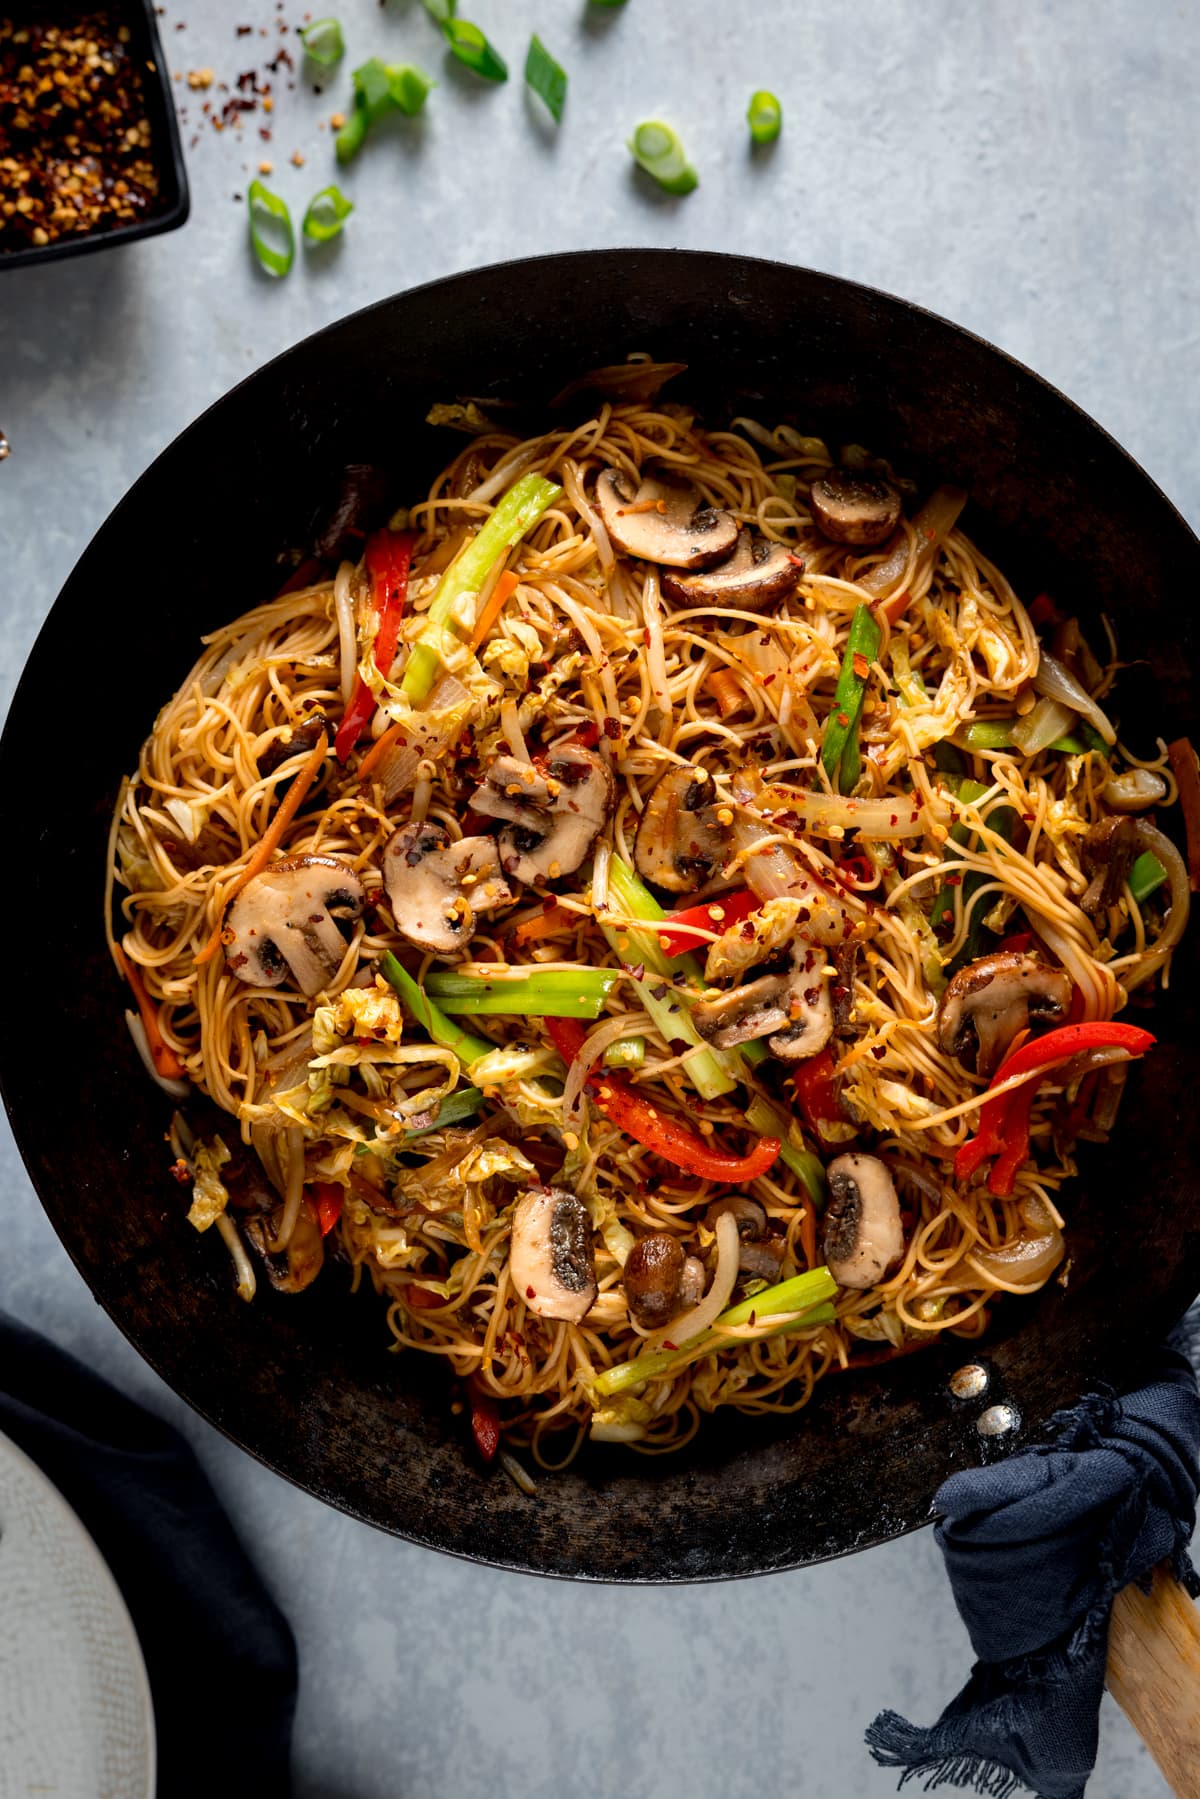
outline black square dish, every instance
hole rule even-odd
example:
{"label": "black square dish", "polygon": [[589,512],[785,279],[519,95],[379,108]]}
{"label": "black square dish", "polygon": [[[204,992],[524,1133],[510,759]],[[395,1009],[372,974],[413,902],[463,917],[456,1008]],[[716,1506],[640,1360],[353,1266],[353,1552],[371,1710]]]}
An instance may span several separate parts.
{"label": "black square dish", "polygon": [[[0,269],[48,261],[150,236],[182,225],[189,214],[188,188],[172,94],[151,0],[0,0],[0,205],[29,198],[36,210],[20,208],[38,223],[23,243],[0,212]],[[96,90],[111,79],[106,96],[120,89],[127,107],[114,128],[106,125],[111,161],[94,148]],[[77,38],[93,32],[102,61],[99,66],[59,38],[47,46],[44,33],[68,30]],[[81,77],[79,85],[65,84],[63,93],[77,95],[79,104],[40,92],[44,77],[57,71]],[[82,230],[76,221],[62,228],[69,210],[94,215]],[[22,42],[28,41],[28,63],[20,63]],[[140,131],[132,150],[124,140]],[[28,31],[27,41],[13,35]]]}

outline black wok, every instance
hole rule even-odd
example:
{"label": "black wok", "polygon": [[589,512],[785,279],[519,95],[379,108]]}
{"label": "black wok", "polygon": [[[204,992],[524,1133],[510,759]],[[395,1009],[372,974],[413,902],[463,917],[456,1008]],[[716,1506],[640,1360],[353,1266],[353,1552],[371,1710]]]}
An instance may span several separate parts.
{"label": "black wok", "polygon": [[[26,943],[9,977],[0,1071],[17,1139],[48,1214],[95,1295],[158,1372],[208,1419],[277,1471],[331,1504],[422,1544],[500,1565],[578,1577],[663,1581],[725,1577],[796,1566],[878,1542],[920,1524],[943,1476],[989,1451],[975,1426],[983,1402],[953,1399],[947,1377],[973,1356],[961,1343],[825,1382],[808,1411],[780,1424],[716,1417],[685,1453],[654,1463],[610,1446],[591,1450],[528,1499],[471,1459],[437,1368],[390,1355],[381,1306],[330,1270],[309,1295],[237,1301],[224,1248],[188,1229],[162,1140],[171,1105],[143,1076],[120,1018],[124,1002],[100,929],[105,834],[115,792],[157,710],[193,661],[199,634],[249,607],[278,584],[280,552],[300,545],[347,462],[387,465],[397,499],[419,490],[448,454],[448,439],[423,423],[430,402],[465,395],[513,399],[526,420],[575,374],[640,348],[690,365],[678,390],[715,419],[741,411],[874,448],[921,478],[960,481],[972,494],[965,526],[1029,596],[1044,586],[1087,620],[1110,614],[1125,654],[1147,664],[1122,678],[1120,714],[1134,744],[1182,731],[1195,719],[1200,546],[1160,491],[1094,423],[1036,377],[978,339],[904,302],[825,276],[743,258],[661,251],[578,253],[470,273],[396,297],[315,335],[252,376],[189,428],[142,477],[86,550],[32,652],[0,748],[6,841],[18,852],[7,886],[10,944]],[[993,1377],[988,1397],[1019,1408],[1022,1442],[1089,1380],[1125,1381],[1200,1286],[1197,932],[1191,933],[1154,1019],[1160,1047],[1133,1072],[1114,1143],[1088,1158],[1069,1200],[1070,1285],[1002,1306],[981,1355]]]}

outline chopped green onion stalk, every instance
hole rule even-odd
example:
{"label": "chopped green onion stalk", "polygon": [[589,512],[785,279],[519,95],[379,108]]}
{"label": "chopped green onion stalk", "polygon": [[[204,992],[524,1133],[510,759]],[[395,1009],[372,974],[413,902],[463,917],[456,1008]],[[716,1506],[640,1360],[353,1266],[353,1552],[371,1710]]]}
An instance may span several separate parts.
{"label": "chopped green onion stalk", "polygon": [[1133,862],[1129,876],[1130,890],[1135,901],[1140,904],[1167,881],[1167,873],[1160,861],[1152,852],[1144,852]]}
{"label": "chopped green onion stalk", "polygon": [[343,164],[349,162],[358,152],[365,138],[367,129],[367,118],[365,110],[356,104],[343,127],[337,133],[334,141],[337,160]]}
{"label": "chopped green onion stalk", "polygon": [[443,31],[454,57],[483,79],[494,82],[504,82],[509,78],[507,65],[478,26],[472,23],[452,17],[443,26]]}
{"label": "chopped green onion stalk", "polygon": [[556,122],[561,122],[568,83],[567,74],[535,34],[531,39],[525,66],[525,81],[544,103]]}
{"label": "chopped green onion stalk", "polygon": [[641,1035],[614,1041],[604,1051],[602,1059],[604,1066],[624,1070],[636,1070],[642,1067],[645,1059],[646,1041]]}
{"label": "chopped green onion stalk", "polygon": [[967,727],[961,738],[966,748],[976,751],[988,751],[1012,748],[1012,728],[1016,721],[1012,719],[978,721]]}
{"label": "chopped green onion stalk", "polygon": [[457,0],[423,0],[424,9],[438,25],[443,28],[454,19],[457,8]]}
{"label": "chopped green onion stalk", "polygon": [[305,214],[302,228],[305,238],[314,243],[324,243],[340,235],[345,220],[354,210],[353,204],[334,185],[330,185],[316,194],[310,202]]}
{"label": "chopped green onion stalk", "polygon": [[860,604],[853,616],[831,711],[826,721],[822,742],[822,763],[835,789],[843,793],[851,792],[862,769],[858,739],[860,722],[867,682],[866,677],[855,671],[856,657],[864,657],[868,665],[878,657],[882,630],[868,607]]}
{"label": "chopped green onion stalk", "polygon": [[484,1102],[483,1092],[471,1085],[459,1089],[440,1102],[435,1118],[428,1124],[405,1132],[405,1140],[413,1139],[457,1123],[477,1112]]}
{"label": "chopped green onion stalk", "polygon": [[773,142],[779,137],[782,125],[782,110],[778,98],[768,91],[759,90],[752,95],[747,114],[747,119],[752,139],[756,144],[765,145]]}
{"label": "chopped green onion stalk", "polygon": [[622,977],[619,970],[609,969],[545,970],[522,978],[438,971],[427,976],[425,993],[449,1014],[598,1018],[609,990]]}
{"label": "chopped green onion stalk", "polygon": [[303,28],[300,33],[305,53],[312,62],[322,68],[332,68],[344,56],[345,46],[341,25],[337,19],[328,17],[314,21]]}
{"label": "chopped green onion stalk", "polygon": [[402,966],[390,951],[381,958],[380,969],[386,979],[404,1001],[414,1018],[426,1031],[432,1041],[442,1047],[450,1049],[467,1068],[482,1056],[491,1053],[497,1046],[488,1040],[473,1036],[459,1027],[431,1001],[417,982]]}
{"label": "chopped green onion stalk", "polygon": [[356,103],[365,112],[367,125],[372,126],[385,116],[392,108],[391,77],[388,67],[378,58],[372,58],[353,72]]}
{"label": "chopped green onion stalk", "polygon": [[446,569],[428,612],[422,636],[412,648],[401,689],[414,704],[425,700],[434,683],[441,664],[439,647],[456,603],[466,594],[480,591],[497,558],[510,552],[560,496],[563,489],[537,475],[529,474],[518,480],[499,501],[492,514]]}
{"label": "chopped green onion stalk", "polygon": [[[295,238],[290,212],[284,200],[266,188],[260,180],[256,179],[250,183],[247,195],[250,241],[260,264],[269,274],[279,278],[285,277],[292,267],[295,254]],[[271,234],[264,237],[264,229]]]}
{"label": "chopped green onion stalk", "polygon": [[645,121],[637,126],[628,147],[639,166],[667,192],[674,195],[686,195],[698,185],[698,175],[687,159],[681,141],[672,128],[660,121]]}
{"label": "chopped green onion stalk", "polygon": [[434,83],[421,69],[411,64],[389,65],[388,72],[391,98],[394,106],[406,116],[411,117],[420,112]]}
{"label": "chopped green onion stalk", "polygon": [[812,1152],[797,1148],[789,1141],[789,1122],[784,1114],[761,1095],[755,1095],[745,1113],[747,1124],[760,1135],[778,1137],[781,1143],[780,1158],[802,1182],[816,1210],[823,1210],[827,1198],[825,1170],[819,1158]]}

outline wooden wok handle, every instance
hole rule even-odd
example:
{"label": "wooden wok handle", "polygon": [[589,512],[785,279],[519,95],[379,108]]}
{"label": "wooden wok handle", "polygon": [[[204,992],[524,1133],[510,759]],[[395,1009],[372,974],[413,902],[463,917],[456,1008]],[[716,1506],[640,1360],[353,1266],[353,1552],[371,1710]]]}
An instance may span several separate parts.
{"label": "wooden wok handle", "polygon": [[1200,1799],[1200,1608],[1161,1565],[1154,1573],[1151,1591],[1147,1596],[1133,1584],[1120,1591],[1113,1606],[1108,1651],[1106,1685],[1150,1751],[1176,1799]]}

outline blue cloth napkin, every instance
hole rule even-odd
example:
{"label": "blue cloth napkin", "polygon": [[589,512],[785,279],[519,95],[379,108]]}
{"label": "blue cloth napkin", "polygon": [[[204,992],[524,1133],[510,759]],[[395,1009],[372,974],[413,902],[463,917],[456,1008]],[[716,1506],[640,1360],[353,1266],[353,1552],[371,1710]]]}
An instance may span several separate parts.
{"label": "blue cloth napkin", "polygon": [[1095,1761],[1111,1607],[1115,1593],[1132,1581],[1146,1582],[1156,1565],[1165,1561],[1194,1598],[1200,1589],[1186,1550],[1195,1523],[1200,1445],[1200,1399],[1194,1370],[1185,1355],[1165,1349],[1149,1383],[1131,1395],[1092,1394],[1050,1422],[1051,1441],[999,1463],[953,1475],[935,1494],[936,1531],[955,1598],[978,1658],[967,1684],[932,1727],[921,1730],[893,1712],[880,1713],[865,1735],[876,1762],[903,1770],[900,1783],[924,1776],[926,1789],[942,1783],[1005,1799],[1022,1784],[1042,1799],[1081,1799]]}
{"label": "blue cloth napkin", "polygon": [[173,1428],[135,1404],[50,1342],[0,1313],[0,1428],[38,1464],[86,1525],[122,1591],[141,1644],[154,1703],[160,1799],[231,1799],[244,1794],[260,1799],[285,1799],[290,1790],[289,1751],[297,1683],[296,1651],[290,1628],[254,1570],[189,1446]]}

